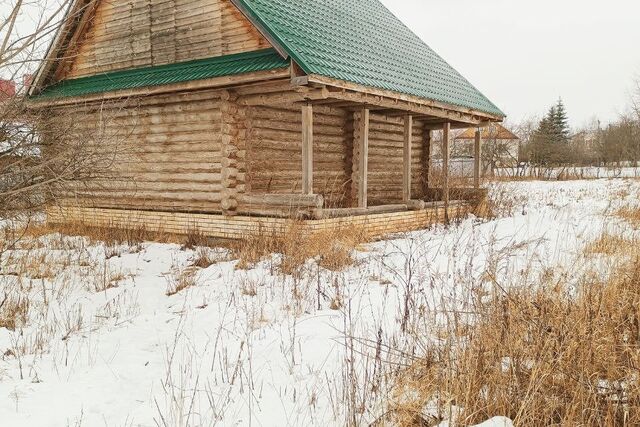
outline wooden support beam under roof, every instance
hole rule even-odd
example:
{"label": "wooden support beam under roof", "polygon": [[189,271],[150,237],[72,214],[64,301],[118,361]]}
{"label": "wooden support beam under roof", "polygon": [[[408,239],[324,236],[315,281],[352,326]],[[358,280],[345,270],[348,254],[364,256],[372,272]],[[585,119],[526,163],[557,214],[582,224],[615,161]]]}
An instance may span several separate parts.
{"label": "wooden support beam under roof", "polygon": [[241,105],[282,105],[311,102],[317,105],[345,105],[373,110],[392,112],[399,116],[411,114],[418,118],[426,118],[437,120],[437,124],[441,126],[445,121],[455,125],[478,126],[484,119],[471,114],[448,110],[438,107],[433,107],[399,99],[396,99],[349,90],[329,87],[306,88],[300,87],[295,90],[243,96],[238,100]]}
{"label": "wooden support beam under roof", "polygon": [[404,133],[403,156],[403,202],[406,203],[411,199],[411,191],[412,153],[413,131],[413,117],[410,115],[406,115],[404,121]]}
{"label": "wooden support beam under roof", "polygon": [[450,153],[451,131],[451,124],[447,122],[442,126],[443,133],[441,153],[442,153],[442,173],[443,197],[445,213],[445,223],[449,223],[450,182],[449,178],[450,174]]}
{"label": "wooden support beam under roof", "polygon": [[475,134],[474,149],[474,188],[480,188],[481,172],[482,158],[482,137],[481,130],[477,129]]}
{"label": "wooden support beam under roof", "polygon": [[312,104],[308,104],[302,107],[302,193],[305,195],[313,195],[313,142],[314,138],[313,127],[313,108]]}
{"label": "wooden support beam under roof", "polygon": [[353,171],[352,183],[354,190],[354,199],[357,200],[357,208],[368,208],[368,171],[369,139],[370,115],[368,108],[363,108],[358,112],[354,113],[354,122],[355,126],[354,133],[354,144],[353,163],[352,167]]}

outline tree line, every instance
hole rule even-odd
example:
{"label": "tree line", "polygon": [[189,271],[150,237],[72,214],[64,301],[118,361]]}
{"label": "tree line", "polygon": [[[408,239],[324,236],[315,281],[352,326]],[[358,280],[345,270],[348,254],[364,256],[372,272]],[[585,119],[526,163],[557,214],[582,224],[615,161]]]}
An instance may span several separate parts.
{"label": "tree line", "polygon": [[596,120],[575,132],[571,132],[567,111],[561,99],[551,107],[541,120],[524,122],[514,127],[514,131],[521,137],[520,163],[542,168],[570,166],[640,166],[640,81],[639,81],[629,109],[626,113],[620,115],[617,120],[604,126]]}

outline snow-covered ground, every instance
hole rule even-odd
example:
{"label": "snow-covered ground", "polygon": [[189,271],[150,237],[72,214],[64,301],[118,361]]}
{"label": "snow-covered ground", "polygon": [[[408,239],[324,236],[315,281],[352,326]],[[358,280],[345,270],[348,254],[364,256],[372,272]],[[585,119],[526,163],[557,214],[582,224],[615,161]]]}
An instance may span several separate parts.
{"label": "snow-covered ground", "polygon": [[[12,330],[0,328],[0,426],[315,426],[368,425],[384,413],[390,403],[393,373],[411,355],[421,355],[415,334],[427,334],[442,313],[463,308],[470,293],[482,286],[487,270],[502,284],[525,283],[543,271],[570,275],[589,267],[582,256],[584,246],[598,237],[604,228],[620,226],[610,214],[618,207],[639,199],[640,181],[612,179],[562,182],[532,182],[497,184],[491,191],[501,202],[503,217],[488,222],[470,218],[457,225],[406,234],[360,247],[355,265],[342,272],[326,271],[310,259],[301,275],[289,276],[278,272],[278,254],[247,270],[238,269],[224,249],[211,250],[219,262],[203,270],[191,267],[197,252],[176,245],[148,243],[133,247],[113,247],[90,243],[85,239],[52,235],[24,243],[22,249],[6,254],[0,272],[0,305],[5,295],[28,305],[26,322]],[[168,297],[168,289],[193,276],[193,286]],[[482,427],[509,425],[509,421],[497,415]]]}

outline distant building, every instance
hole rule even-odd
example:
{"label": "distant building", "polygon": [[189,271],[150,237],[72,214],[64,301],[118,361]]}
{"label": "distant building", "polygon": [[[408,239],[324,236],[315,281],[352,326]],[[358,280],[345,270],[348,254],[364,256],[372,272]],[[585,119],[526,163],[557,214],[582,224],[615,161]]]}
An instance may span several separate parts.
{"label": "distant building", "polygon": [[[512,131],[497,123],[493,123],[482,129],[481,133],[483,144],[482,146],[484,171],[505,167],[517,167],[520,153],[520,140]],[[474,153],[473,149],[476,131],[476,128],[469,128],[455,138],[455,144],[452,151],[458,157],[469,157],[473,158]]]}
{"label": "distant building", "polygon": [[16,94],[16,82],[9,80],[0,79],[0,100],[5,100],[14,97]]}

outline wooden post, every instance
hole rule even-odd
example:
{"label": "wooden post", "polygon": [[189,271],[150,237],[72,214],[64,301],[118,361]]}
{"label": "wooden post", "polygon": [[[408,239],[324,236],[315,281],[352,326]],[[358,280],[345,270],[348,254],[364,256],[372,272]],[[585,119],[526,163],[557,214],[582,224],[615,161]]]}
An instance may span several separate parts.
{"label": "wooden post", "polygon": [[409,115],[405,117],[404,139],[403,160],[403,200],[406,204],[411,198],[411,188],[412,182],[411,178],[412,168],[412,154],[411,154],[413,134],[413,117]]}
{"label": "wooden post", "polygon": [[443,195],[445,214],[445,223],[449,224],[450,187],[449,189],[450,184],[449,180],[450,170],[449,162],[450,158],[450,149],[451,127],[450,121],[443,124],[442,152],[443,162]]}
{"label": "wooden post", "polygon": [[302,107],[302,194],[309,195],[313,194],[313,107],[310,103]]}
{"label": "wooden post", "polygon": [[480,188],[481,172],[482,158],[482,146],[481,148],[482,141],[481,130],[478,128],[475,134],[474,157],[474,188]]}
{"label": "wooden post", "polygon": [[368,208],[368,160],[369,138],[370,110],[364,107],[361,111],[355,114],[354,143],[353,172],[352,181],[354,184],[355,195],[354,200],[357,200],[357,208]]}
{"label": "wooden post", "polygon": [[422,184],[423,194],[427,194],[430,184],[431,155],[432,130],[428,129],[424,129],[423,134],[423,139],[422,162]]}

